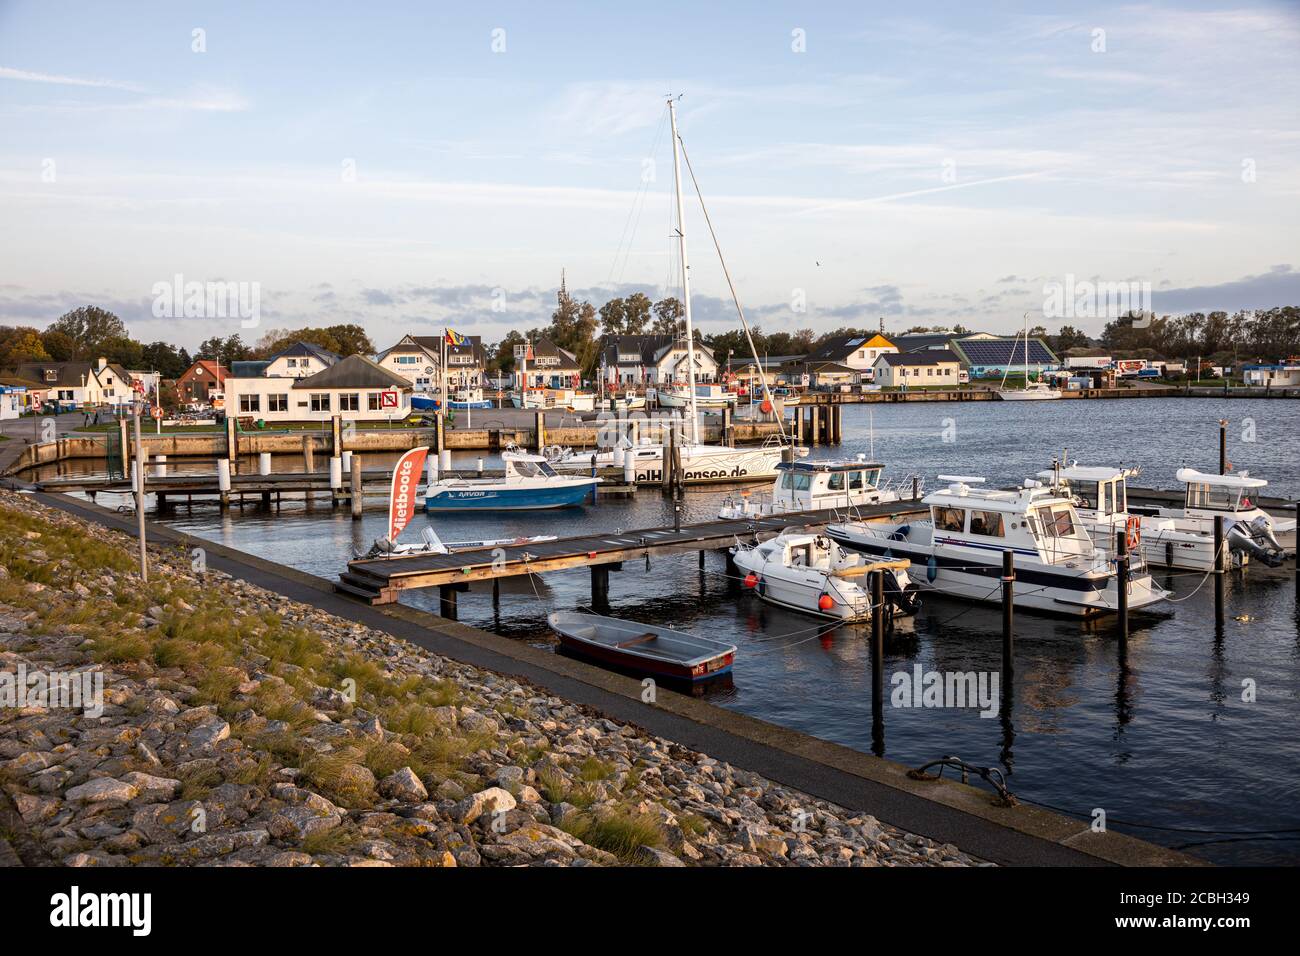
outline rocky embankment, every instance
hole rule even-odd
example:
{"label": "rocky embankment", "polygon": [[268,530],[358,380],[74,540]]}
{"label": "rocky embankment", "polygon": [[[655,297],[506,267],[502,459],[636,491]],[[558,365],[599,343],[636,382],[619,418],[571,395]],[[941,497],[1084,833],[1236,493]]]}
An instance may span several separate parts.
{"label": "rocky embankment", "polygon": [[[142,583],[133,566],[132,539],[0,491],[0,670],[9,674],[0,727],[0,861],[78,866],[195,865],[970,865],[975,862],[955,849],[883,825],[588,711],[510,678],[470,667],[208,569],[193,549],[153,547],[151,580]],[[102,675],[102,699],[73,707],[32,699],[31,675]],[[18,674],[29,683],[16,697]]]}

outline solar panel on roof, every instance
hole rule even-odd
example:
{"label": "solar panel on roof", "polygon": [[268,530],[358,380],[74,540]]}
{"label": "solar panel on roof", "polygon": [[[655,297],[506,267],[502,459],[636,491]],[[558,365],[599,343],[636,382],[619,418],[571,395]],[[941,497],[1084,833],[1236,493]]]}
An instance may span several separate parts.
{"label": "solar panel on roof", "polygon": [[852,347],[854,348],[862,344],[867,340],[864,338],[854,338],[847,343],[847,347]]}
{"label": "solar panel on roof", "polygon": [[[994,365],[1021,364],[1025,362],[1025,345],[1023,341],[966,341],[961,343],[961,347],[973,365],[990,366]],[[1051,354],[1043,344],[1033,339],[1029,343],[1029,364],[1051,364],[1054,360]]]}

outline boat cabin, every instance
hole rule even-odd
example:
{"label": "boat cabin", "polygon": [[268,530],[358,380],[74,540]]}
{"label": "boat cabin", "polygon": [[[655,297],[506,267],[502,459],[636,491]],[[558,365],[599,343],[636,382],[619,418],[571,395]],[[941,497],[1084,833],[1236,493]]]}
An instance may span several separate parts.
{"label": "boat cabin", "polygon": [[1027,482],[1028,487],[1012,490],[973,489],[970,484],[983,482],[983,478],[939,476],[954,483],[947,488],[926,496],[923,500],[931,509],[934,545],[973,548],[983,551],[1009,549],[1021,554],[1030,550],[1046,563],[1066,563],[1080,558],[1093,559],[1098,552],[1071,501],[1036,482]]}
{"label": "boat cabin", "polygon": [[1265,479],[1250,478],[1246,472],[1230,475],[1205,474],[1193,469],[1183,468],[1176,473],[1177,480],[1186,483],[1185,508],[1188,513],[1198,511],[1228,513],[1255,511],[1258,507],[1256,502],[1260,489],[1268,485]]}
{"label": "boat cabin", "polygon": [[544,456],[519,453],[507,453],[502,456],[507,480],[530,479],[541,477],[556,477],[557,473]]}
{"label": "boat cabin", "polygon": [[1081,466],[1073,464],[1069,466],[1038,472],[1038,478],[1059,485],[1064,482],[1063,489],[1079,501],[1080,507],[1096,513],[1098,517],[1126,514],[1128,509],[1126,479],[1135,474],[1135,470],[1105,466]]}
{"label": "boat cabin", "polygon": [[810,510],[851,503],[864,503],[878,488],[884,465],[859,458],[843,460],[781,462],[776,465],[777,475],[773,489],[773,500],[799,505],[802,510]]}

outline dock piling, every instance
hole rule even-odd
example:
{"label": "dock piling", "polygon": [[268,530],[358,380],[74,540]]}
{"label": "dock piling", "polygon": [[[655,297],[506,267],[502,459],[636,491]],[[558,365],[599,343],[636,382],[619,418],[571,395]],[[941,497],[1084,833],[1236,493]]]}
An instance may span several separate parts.
{"label": "dock piling", "polygon": [[302,442],[302,451],[304,463],[304,474],[311,474],[315,472],[314,461],[314,448],[311,436],[304,434]]}
{"label": "dock piling", "polygon": [[223,513],[228,510],[231,485],[231,462],[227,459],[221,459],[217,461],[218,485],[220,500],[220,509]]}
{"label": "dock piling", "polygon": [[362,464],[360,455],[353,454],[352,459],[351,484],[351,515],[353,520],[360,520],[362,516],[363,505]]}
{"label": "dock piling", "polygon": [[1129,635],[1128,602],[1129,567],[1130,559],[1128,549],[1128,537],[1127,530],[1116,531],[1117,610],[1119,636],[1121,641],[1126,642]]}
{"label": "dock piling", "polygon": [[444,619],[457,620],[457,595],[458,589],[455,585],[447,584],[439,586],[440,604],[440,614]]}
{"label": "dock piling", "polygon": [[546,439],[545,430],[545,410],[535,412],[535,427],[536,449],[540,454],[545,446]]}
{"label": "dock piling", "polygon": [[608,596],[609,592],[609,568],[605,566],[591,566],[590,570],[591,578],[591,598],[593,611],[602,612],[609,610]]}
{"label": "dock piling", "polygon": [[871,573],[872,604],[871,641],[873,751],[880,755],[883,751],[883,729],[884,667],[883,654],[886,610],[885,605],[883,571],[876,571]]}
{"label": "dock piling", "polygon": [[1015,576],[1013,551],[1007,550],[1003,552],[1002,583],[1002,667],[1004,686],[1008,686],[1014,669],[1014,588]]}
{"label": "dock piling", "polygon": [[1222,515],[1216,515],[1214,519],[1214,565],[1215,587],[1214,591],[1215,617],[1216,624],[1221,626],[1224,622],[1224,611],[1225,589],[1224,571],[1225,563],[1224,520]]}

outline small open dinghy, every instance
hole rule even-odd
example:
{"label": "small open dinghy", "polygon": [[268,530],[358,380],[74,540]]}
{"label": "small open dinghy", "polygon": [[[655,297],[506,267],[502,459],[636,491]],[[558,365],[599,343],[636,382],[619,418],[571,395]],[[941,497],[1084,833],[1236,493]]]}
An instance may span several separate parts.
{"label": "small open dinghy", "polygon": [[549,625],[558,635],[564,647],[600,661],[655,676],[695,682],[710,679],[729,672],[734,660],[736,646],[659,626],[592,614],[563,611],[556,611],[547,616]]}
{"label": "small open dinghy", "polygon": [[381,557],[399,557],[428,554],[446,554],[483,548],[522,545],[555,540],[557,536],[551,535],[477,540],[443,543],[432,528],[426,527],[421,530],[421,542],[396,544],[384,538],[376,539],[367,553],[355,555],[369,559]]}

